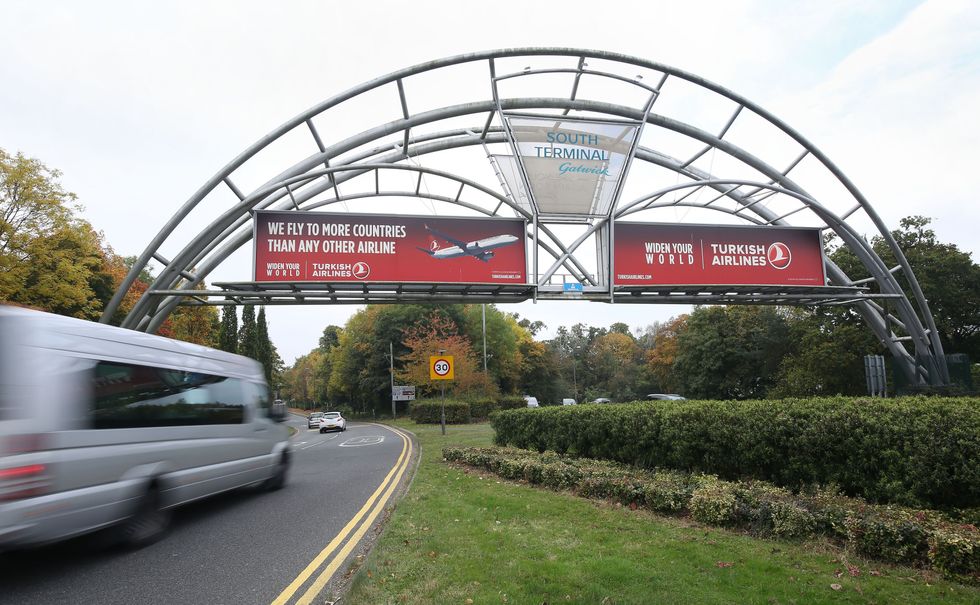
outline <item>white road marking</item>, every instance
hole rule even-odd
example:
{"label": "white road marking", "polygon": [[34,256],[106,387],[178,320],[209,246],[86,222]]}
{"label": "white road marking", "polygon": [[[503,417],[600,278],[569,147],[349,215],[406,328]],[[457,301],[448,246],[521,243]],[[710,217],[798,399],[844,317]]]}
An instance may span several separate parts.
{"label": "white road marking", "polygon": [[384,441],[385,437],[378,435],[371,436],[365,436],[352,438],[340,444],[339,447],[357,447],[380,444]]}
{"label": "white road marking", "polygon": [[[300,447],[297,449],[305,450],[327,442],[337,438],[339,435],[335,434],[318,440],[304,447]],[[301,442],[296,445],[302,445],[308,442]]]}

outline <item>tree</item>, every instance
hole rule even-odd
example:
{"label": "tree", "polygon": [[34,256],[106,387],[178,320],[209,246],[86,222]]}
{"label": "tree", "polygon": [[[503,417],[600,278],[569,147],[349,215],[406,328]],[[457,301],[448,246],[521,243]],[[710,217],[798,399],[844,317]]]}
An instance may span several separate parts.
{"label": "tree", "polygon": [[511,313],[510,316],[517,322],[519,326],[527,330],[532,336],[536,336],[537,333],[547,328],[547,325],[543,322],[539,320],[532,321],[526,318],[521,319],[518,313]]}
{"label": "tree", "polygon": [[[956,245],[939,242],[932,228],[928,228],[933,219],[921,216],[910,216],[900,220],[900,228],[891,233],[908,261],[926,298],[946,353],[968,353],[974,361],[980,360],[980,266],[972,260],[971,254],[960,250]],[[857,279],[867,274],[854,253],[842,246],[831,252],[831,257],[850,277]],[[890,268],[898,262],[883,238],[878,235],[871,243],[874,250]],[[907,297],[914,302],[914,298],[903,280],[899,280]]]}
{"label": "tree", "polygon": [[50,169],[38,160],[26,157],[20,153],[13,157],[0,148],[0,295],[9,300],[10,294],[23,287],[24,279],[20,272],[28,269],[32,259],[37,259],[36,241],[45,239],[66,228],[72,221],[73,212],[79,209],[75,195],[62,189],[58,179],[61,175],[60,171]]}
{"label": "tree", "polygon": [[326,399],[325,394],[326,386],[324,377],[317,375],[316,368],[321,363],[322,353],[315,349],[310,354],[297,358],[293,366],[283,372],[281,380],[281,396],[291,402],[294,406],[306,409],[312,408],[317,404],[322,404]]}
{"label": "tree", "polygon": [[242,321],[239,333],[239,342],[238,346],[239,354],[255,359],[258,357],[258,347],[256,323],[254,306],[250,305],[245,305],[242,314]]}
{"label": "tree", "polygon": [[[405,345],[409,352],[400,358],[403,369],[395,374],[398,379],[417,386],[422,394],[434,394],[444,387],[456,396],[467,395],[491,396],[496,394],[496,388],[478,365],[477,357],[468,339],[460,335],[454,321],[441,314],[434,314],[430,323],[417,325],[407,330],[405,336]],[[429,367],[429,357],[441,354],[454,356],[454,377],[452,381],[435,381],[430,378]]]}
{"label": "tree", "polygon": [[732,307],[699,307],[689,316],[685,329],[678,336],[678,351],[674,366],[685,395],[701,398],[743,399],[750,398],[764,398],[775,381],[778,368],[788,349],[788,333],[785,321],[773,307],[736,306]]}
{"label": "tree", "polygon": [[654,390],[667,393],[672,393],[681,390],[681,382],[674,368],[678,352],[678,338],[685,328],[689,316],[685,314],[674,318],[663,324],[657,323],[647,329],[651,334],[652,343],[646,354],[646,368],[656,383]]}
{"label": "tree", "polygon": [[[624,333],[617,330],[597,337],[592,346],[592,363],[595,376],[595,384],[584,396],[589,400],[599,397],[609,397],[621,401],[638,399],[637,385],[640,377],[638,371],[641,349],[628,331]],[[613,324],[621,326],[626,324]]]}
{"label": "tree", "polygon": [[340,334],[343,329],[334,325],[329,325],[324,329],[319,341],[319,349],[325,353],[328,353],[339,344]]}
{"label": "tree", "polygon": [[882,353],[882,347],[873,334],[863,323],[841,320],[839,312],[823,307],[812,309],[795,309],[789,312],[787,319],[789,331],[789,352],[781,362],[774,387],[769,393],[774,397],[841,395],[857,395],[865,392],[863,355]]}
{"label": "tree", "polygon": [[60,314],[92,320],[99,318],[103,305],[94,291],[97,283],[104,289],[106,281],[111,281],[111,276],[103,272],[104,262],[99,237],[85,221],[71,221],[60,224],[52,233],[31,240],[22,249],[25,254],[24,263],[7,276],[15,278],[6,282],[12,289],[3,293],[5,299]]}
{"label": "tree", "polygon": [[[168,336],[175,339],[211,347],[216,347],[218,343],[220,324],[217,309],[211,306],[199,305],[177,306],[168,319]],[[202,290],[207,289],[207,284],[203,280],[193,289]]]}
{"label": "tree", "polygon": [[492,304],[483,305],[472,304],[462,306],[464,322],[460,327],[460,335],[468,339],[477,355],[479,368],[483,369],[483,319],[485,314],[487,359],[486,364],[489,375],[501,392],[515,394],[519,390],[520,374],[520,352],[518,344],[518,334],[521,329],[513,317],[500,311]]}
{"label": "tree", "polygon": [[267,381],[274,386],[278,385],[279,380],[278,378],[282,371],[283,367],[282,361],[276,349],[269,336],[265,310],[263,305],[259,311],[256,323],[256,358],[263,366]]}
{"label": "tree", "polygon": [[220,329],[219,327],[218,348],[231,353],[237,353],[238,349],[238,326],[237,307],[234,305],[226,305],[222,307]]}

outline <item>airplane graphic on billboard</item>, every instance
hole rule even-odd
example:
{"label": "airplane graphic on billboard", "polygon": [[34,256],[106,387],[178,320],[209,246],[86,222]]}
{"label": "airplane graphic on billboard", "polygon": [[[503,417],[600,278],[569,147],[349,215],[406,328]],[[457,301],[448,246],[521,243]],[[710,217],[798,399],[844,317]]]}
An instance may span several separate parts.
{"label": "airplane graphic on billboard", "polygon": [[494,255],[493,249],[513,244],[519,240],[517,236],[506,234],[497,235],[470,242],[465,242],[442,233],[424,225],[425,229],[434,236],[449,242],[454,245],[444,248],[440,247],[437,242],[433,242],[432,250],[419,247],[417,249],[436,259],[446,259],[471,256],[483,262],[488,262]]}

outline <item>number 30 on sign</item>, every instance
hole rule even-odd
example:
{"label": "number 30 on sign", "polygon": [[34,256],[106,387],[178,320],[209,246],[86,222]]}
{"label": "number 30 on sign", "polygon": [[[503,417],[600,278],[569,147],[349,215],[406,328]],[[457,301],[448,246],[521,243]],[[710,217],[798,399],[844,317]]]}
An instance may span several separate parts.
{"label": "number 30 on sign", "polygon": [[454,358],[450,355],[440,355],[438,356],[430,356],[429,360],[430,376],[431,380],[454,380]]}

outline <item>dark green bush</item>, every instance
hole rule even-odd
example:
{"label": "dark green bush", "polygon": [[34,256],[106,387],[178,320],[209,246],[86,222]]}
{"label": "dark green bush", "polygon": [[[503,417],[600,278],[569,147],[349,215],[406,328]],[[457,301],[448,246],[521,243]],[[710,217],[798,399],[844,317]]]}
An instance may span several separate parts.
{"label": "dark green bush", "polygon": [[510,409],[526,408],[527,404],[523,397],[519,396],[502,396],[497,400],[497,404],[496,408],[501,410]]}
{"label": "dark green bush", "polygon": [[920,397],[891,400],[840,397],[815,400],[749,401],[655,401],[613,406],[589,405],[503,411],[491,416],[497,444],[611,460],[647,468],[666,468],[717,475],[724,479],[759,479],[792,489],[811,484],[835,485],[847,495],[863,497],[869,501],[948,510],[980,506],[980,398],[941,399]]}
{"label": "dark green bush", "polygon": [[495,400],[488,398],[484,398],[480,399],[469,400],[471,420],[475,422],[487,420],[490,416],[492,412],[496,410],[498,406]]}
{"label": "dark green bush", "polygon": [[[411,417],[417,424],[441,424],[441,413],[443,402],[439,400],[417,400],[412,403],[410,410]],[[445,405],[446,424],[465,424],[471,421],[470,405],[465,402],[446,400]]]}
{"label": "dark green bush", "polygon": [[[482,398],[462,400],[446,399],[446,405],[447,423],[458,424],[487,421],[497,410],[523,408],[527,406],[523,398],[510,396],[495,399],[489,398]],[[442,399],[427,399],[412,402],[410,409],[410,415],[417,423],[440,423],[438,407],[441,405]],[[431,406],[437,406],[434,417]],[[460,406],[466,406],[467,412],[463,412]]]}

